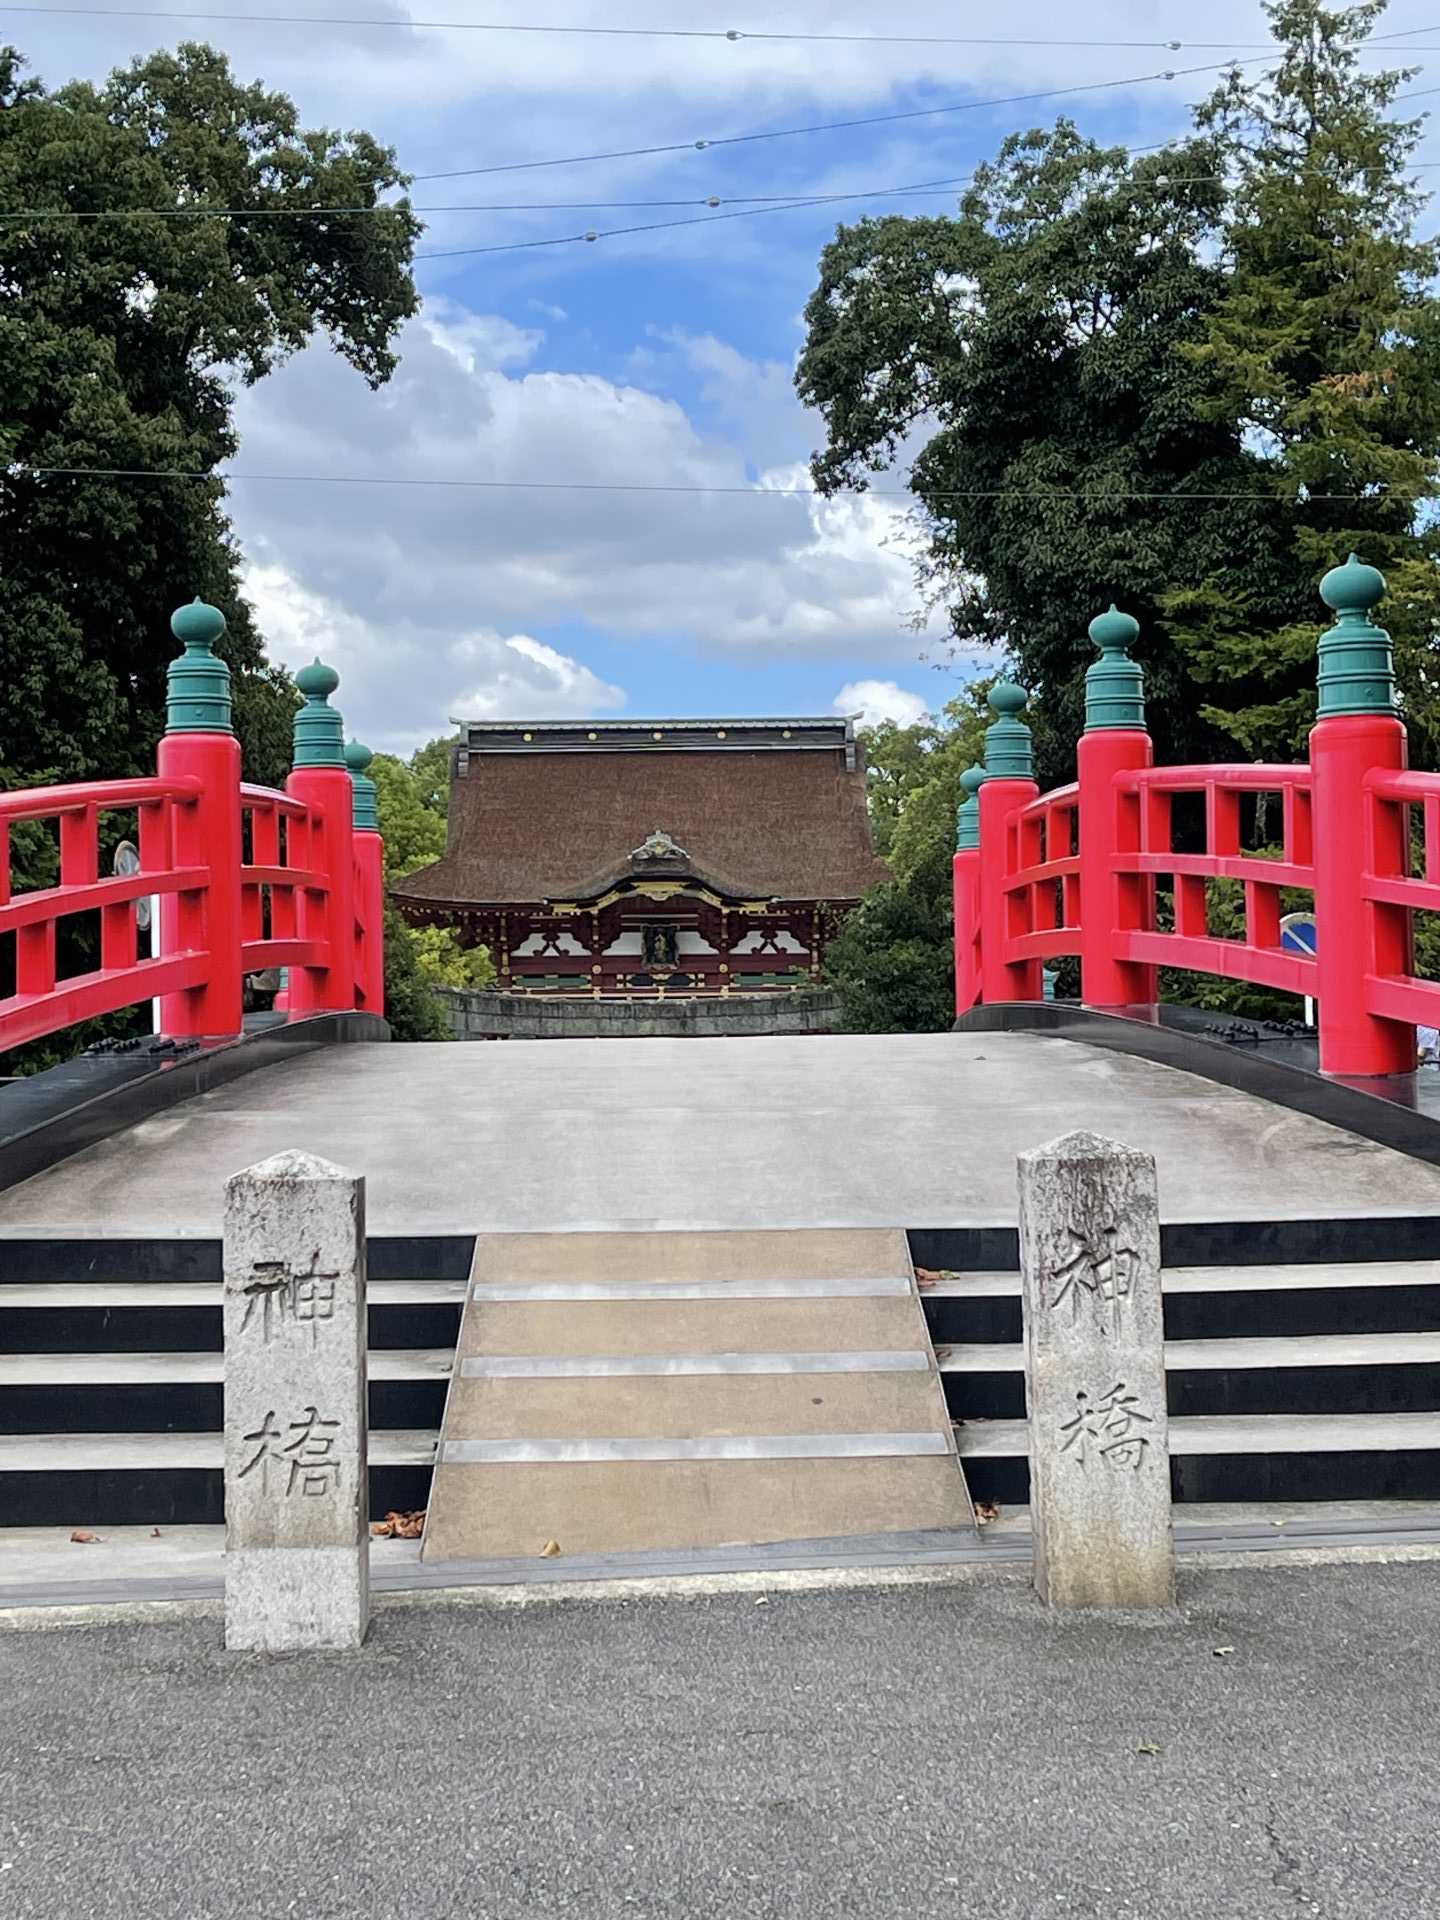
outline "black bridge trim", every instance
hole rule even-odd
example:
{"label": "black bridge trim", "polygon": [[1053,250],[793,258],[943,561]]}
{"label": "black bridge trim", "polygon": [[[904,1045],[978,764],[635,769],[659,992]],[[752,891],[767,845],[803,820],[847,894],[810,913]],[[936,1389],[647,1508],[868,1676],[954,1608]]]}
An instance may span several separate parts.
{"label": "black bridge trim", "polygon": [[390,1028],[382,1018],[369,1013],[327,1013],[292,1022],[268,1023],[237,1038],[183,1043],[144,1042],[132,1051],[88,1053],[27,1078],[0,1085],[0,1192],[10,1188],[134,1124],[198,1094],[214,1090],[255,1071],[322,1046],[390,1040]]}
{"label": "black bridge trim", "polygon": [[[1416,1074],[1364,1080],[1339,1081],[1299,1065],[1189,1031],[1180,1021],[1197,1018],[1190,1010],[1163,1007],[1159,1023],[1060,1002],[1022,1003],[977,1006],[954,1023],[954,1032],[1036,1032],[1130,1055],[1183,1071],[1330,1124],[1434,1166],[1440,1166],[1440,1116],[1421,1109]],[[1232,1021],[1261,1042],[1265,1033],[1255,1022]],[[1440,1106],[1440,1079],[1437,1075],[1437,1102]]]}

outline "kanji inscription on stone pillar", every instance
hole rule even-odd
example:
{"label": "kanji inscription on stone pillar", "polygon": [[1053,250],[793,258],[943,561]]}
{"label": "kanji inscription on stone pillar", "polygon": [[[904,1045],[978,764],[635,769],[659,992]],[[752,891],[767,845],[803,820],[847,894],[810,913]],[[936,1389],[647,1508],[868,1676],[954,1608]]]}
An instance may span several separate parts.
{"label": "kanji inscription on stone pillar", "polygon": [[227,1184],[224,1244],[226,1646],[267,1650],[359,1647],[368,1626],[368,1555],[365,1201],[364,1180],[309,1154],[288,1151],[236,1175]]}
{"label": "kanji inscription on stone pillar", "polygon": [[1062,1607],[1150,1607],[1173,1605],[1175,1593],[1157,1190],[1153,1156],[1087,1132],[1075,1132],[1019,1156],[1020,1235],[1036,1584],[1043,1600]]}

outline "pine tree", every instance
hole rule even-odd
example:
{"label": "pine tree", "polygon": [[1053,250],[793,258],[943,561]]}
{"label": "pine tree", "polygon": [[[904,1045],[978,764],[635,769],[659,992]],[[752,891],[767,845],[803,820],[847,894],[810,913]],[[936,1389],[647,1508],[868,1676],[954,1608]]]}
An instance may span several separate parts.
{"label": "pine tree", "polygon": [[1288,758],[1300,750],[1313,715],[1318,579],[1352,548],[1392,576],[1385,617],[1395,636],[1401,682],[1419,754],[1433,758],[1440,740],[1440,693],[1431,685],[1440,597],[1439,544],[1422,506],[1435,494],[1440,441],[1440,305],[1431,289],[1437,250],[1413,236],[1421,199],[1408,170],[1422,123],[1390,114],[1414,70],[1364,71],[1360,52],[1384,11],[1385,0],[1337,9],[1315,0],[1267,0],[1279,61],[1260,78],[1232,71],[1196,115],[1201,132],[1214,139],[1233,182],[1224,232],[1225,293],[1205,318],[1203,339],[1180,350],[1210,381],[1204,416],[1238,425],[1250,455],[1251,485],[1275,495],[1265,541],[1247,565],[1217,567],[1199,581],[1177,582],[1161,606],[1206,702],[1204,715],[1256,758]]}

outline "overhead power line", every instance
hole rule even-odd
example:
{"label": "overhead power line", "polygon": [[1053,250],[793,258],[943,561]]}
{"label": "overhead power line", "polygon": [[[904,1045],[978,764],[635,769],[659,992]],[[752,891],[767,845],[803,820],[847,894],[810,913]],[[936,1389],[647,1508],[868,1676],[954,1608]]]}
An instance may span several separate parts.
{"label": "overhead power line", "polygon": [[[125,480],[363,486],[403,488],[744,497],[779,499],[880,498],[916,499],[911,488],[845,487],[824,491],[814,487],[776,488],[714,483],[605,482],[343,474],[304,474],[34,466],[16,462],[7,471],[35,478],[75,478]],[[926,496],[933,499],[1082,501],[1092,505],[1141,501],[1181,503],[1236,501],[1286,503],[1283,496],[1268,491],[1158,491],[1061,488],[929,489]],[[1419,501],[1432,495],[1388,490],[1372,495],[1305,492],[1308,501],[1374,505],[1384,500]]]}
{"label": "overhead power line", "polygon": [[[399,211],[428,215],[444,213],[530,213],[534,212],[749,208],[789,208],[828,204],[833,201],[889,197],[937,191],[973,184],[975,174],[889,187],[840,192],[819,187],[795,189],[791,194],[709,196],[654,200],[485,202],[426,204],[379,203],[369,206],[324,205],[304,207],[213,207],[161,208],[151,207],[87,210],[28,208],[0,211],[0,221],[47,221],[93,222],[152,218],[171,219],[232,218],[237,219],[370,217]],[[1170,186],[1220,181],[1229,177],[1221,172],[1165,175],[1132,189],[1135,195]],[[1123,149],[1131,154],[1160,151],[1186,137],[1179,134],[1169,141]],[[1408,163],[1406,172],[1440,169],[1440,160]],[[1378,165],[1356,168],[1360,173],[1385,171]],[[446,257],[435,253],[416,257]]]}
{"label": "overhead power line", "polygon": [[[852,33],[722,27],[677,27],[444,20],[226,11],[194,8],[94,7],[59,5],[0,6],[0,13],[67,17],[187,20],[241,24],[346,26],[382,30],[465,32],[506,35],[634,38],[741,43],[779,43],[1083,49],[1248,50],[1271,42],[1198,41],[1175,38],[1113,39],[1042,36],[993,36],[914,33]],[[1440,23],[1372,36],[1372,40],[1389,42],[1439,30]]]}
{"label": "overhead power line", "polygon": [[509,35],[660,39],[688,41],[833,44],[1100,49],[1214,50],[1229,47],[1249,48],[1267,44],[1263,42],[1195,42],[1170,38],[1122,39],[949,35],[896,33],[858,34],[724,28],[551,24],[458,20],[421,20],[321,14],[265,13],[183,8],[148,8],[23,5],[0,7],[0,13],[122,19],[135,18],[294,26],[311,25]]}
{"label": "overhead power line", "polygon": [[[826,188],[797,188],[786,194],[752,195],[731,194],[631,200],[424,203],[380,202],[369,205],[324,204],[309,206],[216,206],[200,203],[184,206],[83,209],[31,207],[0,210],[0,222],[60,221],[95,222],[147,218],[178,219],[232,218],[237,219],[372,217],[400,211],[418,215],[449,213],[519,213],[565,211],[638,211],[699,208],[793,209],[839,201],[889,197],[935,191],[973,184],[975,174],[966,174],[884,188],[838,191]],[[1223,173],[1162,175],[1134,192],[1226,179]],[[1187,129],[1158,142],[1104,148],[1133,156],[1163,151],[1188,139],[1192,130]],[[565,244],[592,237],[576,233],[521,245]],[[1396,95],[1396,102],[1435,95],[1440,88],[1427,88]],[[490,249],[460,249],[420,254],[416,258],[437,258]],[[1406,172],[1440,169],[1440,161],[1408,162]],[[613,230],[619,232],[653,230],[644,227]],[[1357,172],[1383,172],[1378,165]]]}
{"label": "overhead power line", "polygon": [[[254,208],[204,206],[81,210],[34,208],[0,210],[0,226],[7,222],[63,221],[91,222],[149,218],[181,219],[338,218],[381,215],[400,211],[418,214],[453,213],[520,213],[550,211],[655,210],[704,207],[706,212],[685,218],[468,247],[422,251],[414,256],[416,262],[572,245],[779,212],[805,210],[834,204],[948,192],[974,183],[975,174],[884,187],[845,191],[799,190],[790,195],[709,195],[702,198],[577,202],[553,201],[456,203],[412,206],[392,202],[365,206],[258,207]],[[1224,173],[1163,174],[1132,189],[1134,197],[1175,186],[1225,180]],[[1160,151],[1188,137],[1183,132],[1161,142],[1122,147],[1129,156]],[[1396,96],[1397,101],[1433,96],[1440,88],[1427,88]],[[1408,163],[1406,172],[1440,169],[1440,161]]]}
{"label": "overhead power line", "polygon": [[709,137],[636,148],[415,174],[416,181],[462,178],[631,158],[660,156],[918,120],[1084,94],[1112,91],[1250,64],[1273,57],[1273,52],[1244,62],[1225,61],[1004,96],[990,96],[938,106],[787,128],[757,130],[736,135]]}

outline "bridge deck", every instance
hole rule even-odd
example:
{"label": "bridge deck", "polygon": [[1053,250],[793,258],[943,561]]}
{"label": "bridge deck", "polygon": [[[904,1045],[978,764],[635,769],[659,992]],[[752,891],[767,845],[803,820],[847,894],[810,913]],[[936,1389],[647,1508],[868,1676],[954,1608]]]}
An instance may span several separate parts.
{"label": "bridge deck", "polygon": [[0,1234],[217,1235],[226,1175],[284,1148],[303,1147],[368,1175],[370,1231],[383,1234],[841,1226],[966,1226],[1014,1223],[1016,1151],[1083,1125],[1155,1152],[1167,1221],[1440,1214],[1440,1171],[1311,1119],[1170,1068],[1038,1034],[511,1042],[489,1045],[341,1047],[309,1054],[173,1108],[0,1195]]}

